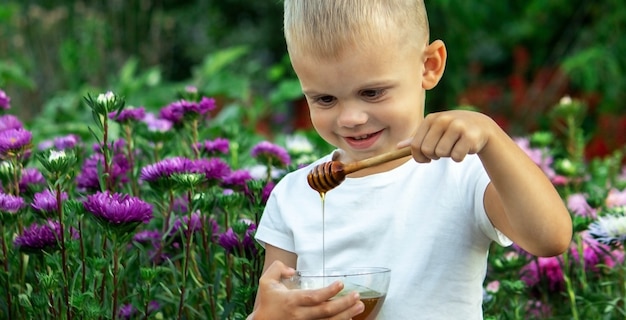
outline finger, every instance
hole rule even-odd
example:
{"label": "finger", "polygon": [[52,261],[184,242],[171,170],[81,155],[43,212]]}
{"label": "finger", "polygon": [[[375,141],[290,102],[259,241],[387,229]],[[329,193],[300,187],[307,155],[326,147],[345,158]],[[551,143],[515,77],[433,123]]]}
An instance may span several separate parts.
{"label": "finger", "polygon": [[442,135],[439,139],[435,148],[434,153],[438,158],[451,157],[453,151],[458,142],[461,137],[461,133],[460,132],[448,129]]}
{"label": "finger", "polygon": [[430,162],[430,158],[427,157],[422,151],[421,147],[427,133],[428,133],[430,125],[430,120],[429,122],[430,117],[427,116],[422,122],[419,126],[416,133],[413,138],[410,144],[411,145],[412,153],[414,160],[420,163],[425,163]]}
{"label": "finger", "polygon": [[300,305],[305,306],[312,306],[317,305],[329,300],[337,295],[344,287],[343,283],[337,281],[326,287],[318,289],[305,289],[299,290],[299,295]]}
{"label": "finger", "polygon": [[307,316],[317,319],[349,319],[363,312],[364,308],[364,304],[360,300],[360,295],[356,292],[351,292],[349,294],[323,302],[317,306],[308,310],[311,313]]}
{"label": "finger", "polygon": [[423,155],[429,159],[436,160],[440,158],[436,151],[439,143],[445,132],[446,128],[447,127],[434,123],[429,126],[428,130],[425,134],[422,142],[421,143],[420,149]]}
{"label": "finger", "polygon": [[289,278],[295,274],[295,270],[291,267],[287,267],[285,264],[278,260],[276,260],[269,266],[259,281],[259,285],[274,285],[279,284],[282,278]]}
{"label": "finger", "polygon": [[356,302],[347,309],[332,317],[329,319],[336,320],[352,319],[365,311],[365,307],[364,303],[359,300],[356,301]]}

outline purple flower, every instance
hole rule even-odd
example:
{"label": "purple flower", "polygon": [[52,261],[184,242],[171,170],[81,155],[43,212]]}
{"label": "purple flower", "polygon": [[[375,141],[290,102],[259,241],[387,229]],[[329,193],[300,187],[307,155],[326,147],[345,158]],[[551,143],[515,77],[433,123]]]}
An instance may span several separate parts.
{"label": "purple flower", "polygon": [[275,183],[272,181],[268,181],[266,185],[264,187],[262,191],[262,195],[261,202],[262,204],[266,204],[271,194],[271,193],[275,186]]}
{"label": "purple flower", "polygon": [[198,212],[194,212],[190,216],[186,215],[178,218],[175,220],[171,230],[169,234],[170,237],[175,237],[178,233],[181,228],[185,231],[194,233],[203,230],[203,221],[205,218]]}
{"label": "purple flower", "polygon": [[222,182],[222,186],[229,188],[246,190],[248,181],[252,180],[252,176],[248,170],[236,170],[231,172],[223,178]]}
{"label": "purple flower", "polygon": [[16,116],[7,114],[8,115],[4,115],[0,116],[0,132],[11,129],[19,129],[23,128],[23,124],[22,123]]}
{"label": "purple flower", "polygon": [[165,119],[158,118],[152,113],[146,113],[146,114],[142,120],[147,126],[149,131],[154,132],[166,132],[170,130],[173,126],[173,122],[169,120]]}
{"label": "purple flower", "polygon": [[204,97],[198,103],[186,100],[183,99],[172,103],[165,107],[161,109],[160,114],[159,113],[160,118],[165,119],[177,124],[182,122],[185,116],[190,115],[203,115],[215,109],[215,100],[211,98]]}
{"label": "purple flower", "polygon": [[131,304],[125,304],[119,307],[119,309],[118,314],[120,318],[125,319],[131,319],[137,312],[136,308]]}
{"label": "purple flower", "polygon": [[[232,254],[236,256],[249,258],[253,256],[258,252],[256,246],[254,238],[254,234],[256,231],[256,225],[253,223],[240,222],[240,224],[248,227],[242,232],[235,232],[233,228],[230,228],[218,237],[218,244],[224,248],[228,254]],[[237,229],[241,229],[240,226],[236,226]]]}
{"label": "purple flower", "polygon": [[36,189],[35,186],[41,186],[45,185],[46,181],[42,173],[36,168],[26,168],[22,171],[22,175],[19,183],[19,187],[21,192],[25,192],[31,189]]}
{"label": "purple flower", "polygon": [[135,108],[129,107],[124,109],[118,114],[115,112],[110,112],[108,116],[117,122],[122,123],[142,120],[146,115],[144,107]]}
{"label": "purple flower", "polygon": [[182,173],[191,172],[194,165],[193,161],[187,158],[181,157],[174,157],[172,158],[167,158],[156,163],[142,167],[140,175],[140,179],[149,182],[155,182],[161,179],[165,178],[169,178],[172,174],[177,173]]}
{"label": "purple flower", "polygon": [[229,140],[222,138],[217,138],[214,140],[208,140],[203,143],[199,143],[198,148],[206,152],[210,155],[214,155],[218,153],[227,154],[229,151]]}
{"label": "purple flower", "polygon": [[0,109],[4,109],[5,110],[10,109],[10,102],[11,100],[9,96],[1,89],[0,90]]}
{"label": "purple flower", "polygon": [[193,173],[203,173],[208,180],[217,180],[221,181],[225,176],[229,174],[231,170],[228,164],[222,160],[218,158],[212,158],[208,159],[198,159],[193,161]]}
{"label": "purple flower", "polygon": [[277,165],[286,166],[290,164],[291,160],[289,155],[287,151],[283,148],[279,146],[268,141],[262,141],[253,147],[251,151],[251,156],[258,159],[262,162],[271,165]]}
{"label": "purple flower", "polygon": [[[38,212],[43,214],[44,216],[52,213],[56,213],[58,208],[57,197],[57,192],[47,189],[43,191],[35,194],[31,206],[34,209]],[[61,200],[64,201],[68,199],[68,196],[66,192],[61,192]]]}
{"label": "purple flower", "polygon": [[564,280],[562,266],[562,262],[560,257],[538,257],[536,261],[532,261],[522,268],[520,272],[521,274],[521,280],[525,282],[528,287],[533,287],[539,284],[542,279],[547,280],[548,288],[552,291],[559,291],[563,288]]}
{"label": "purple flower", "polygon": [[80,139],[77,135],[73,134],[69,134],[69,135],[54,138],[54,145],[56,149],[60,150],[71,149],[78,145],[80,141]]}
{"label": "purple flower", "polygon": [[[61,228],[59,222],[51,220],[49,220],[44,224],[33,224],[26,228],[24,230],[22,235],[16,237],[14,241],[14,246],[22,251],[29,252],[39,252],[46,249],[51,249],[55,250],[59,248],[58,242],[61,236]],[[77,235],[74,232],[74,239]]]}
{"label": "purple flower", "polygon": [[0,132],[0,154],[5,155],[22,151],[29,146],[32,141],[32,133],[29,131],[22,128],[16,129],[10,129]]}
{"label": "purple flower", "polygon": [[152,243],[157,242],[160,240],[161,236],[160,232],[157,230],[144,230],[136,233],[133,237],[133,241],[140,243]]}
{"label": "purple flower", "polygon": [[0,212],[5,213],[14,214],[24,207],[24,201],[21,197],[3,193],[0,193]]}
{"label": "purple flower", "polygon": [[[76,179],[78,188],[82,190],[100,190],[100,177],[99,173],[103,170],[104,164],[104,156],[100,153],[95,153],[86,159],[79,174]],[[129,180],[127,175],[131,168],[128,160],[125,154],[123,154],[121,150],[115,150],[109,170],[110,177],[116,184],[125,183]]]}
{"label": "purple flower", "polygon": [[139,223],[147,223],[153,218],[153,210],[151,205],[138,198],[126,194],[116,193],[111,194],[107,191],[103,192],[98,192],[87,197],[83,204],[86,210],[94,215],[100,221],[105,222],[111,225],[119,225]]}

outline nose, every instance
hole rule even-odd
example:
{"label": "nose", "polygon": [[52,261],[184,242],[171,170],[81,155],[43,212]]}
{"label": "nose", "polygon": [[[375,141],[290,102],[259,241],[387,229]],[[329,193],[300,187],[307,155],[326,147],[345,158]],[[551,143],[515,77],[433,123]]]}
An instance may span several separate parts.
{"label": "nose", "polygon": [[343,127],[349,128],[353,128],[366,123],[368,119],[368,115],[365,109],[358,105],[358,103],[343,103],[340,107],[340,111],[336,121],[337,121],[338,126]]}

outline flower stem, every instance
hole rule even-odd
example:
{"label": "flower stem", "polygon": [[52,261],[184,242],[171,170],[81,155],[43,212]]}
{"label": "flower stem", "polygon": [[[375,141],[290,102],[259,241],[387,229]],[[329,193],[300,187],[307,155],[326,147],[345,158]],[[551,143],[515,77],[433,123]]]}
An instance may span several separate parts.
{"label": "flower stem", "polygon": [[82,222],[80,218],[79,217],[78,224],[79,241],[81,260],[81,273],[82,271],[81,280],[81,292],[85,294],[86,286],[86,263],[85,252],[82,228]]}
{"label": "flower stem", "polygon": [[[187,225],[183,224],[183,230],[185,237],[185,252],[183,264],[182,275],[182,281],[180,291],[180,296],[178,312],[178,320],[182,319],[182,316],[184,308],[184,304],[186,288],[187,277],[189,266],[190,254],[191,248],[192,238],[191,217],[192,211],[190,207],[188,216],[189,218],[186,224]],[[189,203],[191,204],[192,196],[191,190],[188,194]]]}
{"label": "flower stem", "polygon": [[0,233],[3,256],[3,265],[5,273],[7,274],[5,286],[6,286],[6,291],[7,313],[8,319],[12,319],[12,297],[10,289],[11,289],[10,282],[10,276],[9,269],[10,271],[8,253],[5,236],[4,224],[0,223]]}
{"label": "flower stem", "polygon": [[128,161],[130,166],[129,170],[131,177],[130,176],[132,194],[135,196],[139,196],[138,191],[137,179],[135,179],[135,167],[134,158],[132,132],[132,127],[127,123],[124,127],[125,131],[126,141],[126,145]]}
{"label": "flower stem", "polygon": [[570,269],[570,265],[568,257],[568,254],[563,254],[563,262],[564,266],[563,276],[566,287],[567,295],[570,303],[570,307],[572,315],[572,320],[579,320],[578,309],[577,311],[575,291],[573,287],[570,275],[569,274]]}
{"label": "flower stem", "polygon": [[71,309],[69,299],[69,282],[67,266],[67,255],[65,243],[65,231],[63,219],[63,208],[61,186],[57,184],[56,189],[56,193],[57,209],[59,222],[60,236],[59,234],[60,239],[59,239],[61,255],[62,262],[63,286],[63,291],[64,295],[67,318],[68,320],[72,319]]}
{"label": "flower stem", "polygon": [[114,242],[113,249],[113,270],[112,274],[113,280],[112,309],[111,319],[115,320],[117,317],[117,310],[118,296],[117,298],[118,290],[118,271],[119,267],[118,252],[118,246]]}

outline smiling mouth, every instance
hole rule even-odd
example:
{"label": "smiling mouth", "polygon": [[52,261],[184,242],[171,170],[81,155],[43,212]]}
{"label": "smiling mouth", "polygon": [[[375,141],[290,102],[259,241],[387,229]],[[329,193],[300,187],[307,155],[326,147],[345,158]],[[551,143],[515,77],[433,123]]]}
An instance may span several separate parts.
{"label": "smiling mouth", "polygon": [[360,140],[364,140],[372,136],[374,134],[365,134],[367,135],[362,135],[358,136],[350,137],[350,139],[358,141]]}

